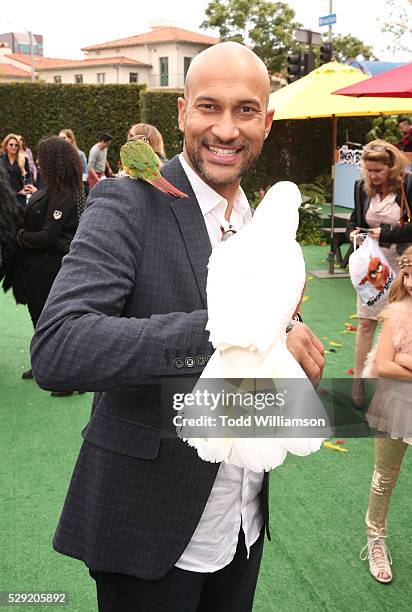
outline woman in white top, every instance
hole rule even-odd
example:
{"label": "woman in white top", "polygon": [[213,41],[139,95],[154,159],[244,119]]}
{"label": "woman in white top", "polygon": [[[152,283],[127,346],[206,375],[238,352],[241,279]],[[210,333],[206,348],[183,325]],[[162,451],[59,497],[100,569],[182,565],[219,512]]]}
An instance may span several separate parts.
{"label": "woman in white top", "polygon": [[[379,245],[395,272],[399,271],[398,260],[403,246],[412,242],[412,225],[410,221],[410,210],[412,203],[412,175],[404,172],[408,161],[402,152],[393,145],[383,140],[375,140],[364,147],[361,164],[362,179],[355,184],[355,206],[347,227],[347,236],[352,240],[367,229],[369,236],[378,241]],[[358,324],[356,339],[353,393],[353,401],[358,406],[362,405],[364,397],[361,377],[367,355],[370,350],[379,315],[387,303],[387,298],[372,306],[363,305],[358,298],[357,304]]]}

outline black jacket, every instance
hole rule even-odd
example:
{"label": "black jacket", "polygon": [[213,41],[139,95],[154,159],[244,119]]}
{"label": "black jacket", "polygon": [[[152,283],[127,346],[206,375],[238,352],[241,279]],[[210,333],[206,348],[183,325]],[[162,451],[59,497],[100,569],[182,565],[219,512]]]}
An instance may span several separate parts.
{"label": "black jacket", "polygon": [[59,252],[64,255],[69,252],[70,244],[75,234],[78,225],[77,194],[69,189],[60,192],[49,194],[46,186],[33,194],[24,212],[24,226],[18,233],[17,238],[20,246],[30,249]]}
{"label": "black jacket", "polygon": [[[346,234],[349,240],[350,233],[357,227],[368,228],[365,217],[370,204],[371,197],[367,195],[364,189],[364,182],[362,178],[355,182],[354,197],[355,206],[348,223]],[[397,224],[392,226],[385,224],[381,225],[381,232],[379,242],[381,246],[394,243],[401,244],[412,242],[412,223],[408,223],[407,215],[405,210],[403,218],[405,222],[403,225]],[[406,176],[404,185],[406,195],[410,208],[412,208],[412,174],[408,173]],[[400,207],[401,201],[401,192],[396,193],[396,202]]]}

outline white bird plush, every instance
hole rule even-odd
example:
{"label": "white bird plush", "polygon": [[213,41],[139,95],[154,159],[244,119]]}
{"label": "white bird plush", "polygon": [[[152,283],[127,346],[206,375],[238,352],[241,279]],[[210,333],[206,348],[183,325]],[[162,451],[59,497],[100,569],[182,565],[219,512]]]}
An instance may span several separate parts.
{"label": "white bird plush", "polygon": [[[286,327],[298,308],[305,284],[305,266],[302,251],[296,240],[301,195],[296,185],[290,182],[279,182],[269,190],[258,207],[251,222],[239,232],[214,249],[209,260],[207,286],[208,322],[206,327],[215,350],[194,390],[207,388],[207,379],[288,379],[288,414],[303,416],[309,412],[324,415],[323,407],[306,375],[286,347]],[[185,437],[186,441],[197,449],[199,456],[205,460],[215,462],[223,461],[258,472],[270,470],[282,464],[288,451],[297,455],[306,455],[318,450],[324,438],[279,438],[279,430],[274,431],[274,437],[245,438],[193,437]],[[193,409],[185,407],[184,412],[193,416]],[[300,379],[299,385],[293,385],[291,379]]]}

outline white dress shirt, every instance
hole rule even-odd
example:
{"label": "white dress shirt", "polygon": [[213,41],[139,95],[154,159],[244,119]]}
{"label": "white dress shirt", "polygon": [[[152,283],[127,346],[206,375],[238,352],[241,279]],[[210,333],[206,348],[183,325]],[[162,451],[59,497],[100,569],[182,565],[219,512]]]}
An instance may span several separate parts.
{"label": "white dress shirt", "polygon": [[[263,480],[263,474],[240,468],[222,462],[204,510],[193,536],[176,565],[181,569],[198,572],[214,572],[228,565],[235,555],[240,527],[244,530],[247,554],[258,537],[263,524],[263,516],[260,497]],[[221,225],[227,231],[229,223],[224,217],[228,202],[204,182],[189,165],[181,154],[179,158],[195,194],[204,217],[211,244],[213,248],[219,244],[222,236]],[[240,187],[235,197],[229,224],[237,231],[250,221],[252,217],[249,204],[243,191]]]}

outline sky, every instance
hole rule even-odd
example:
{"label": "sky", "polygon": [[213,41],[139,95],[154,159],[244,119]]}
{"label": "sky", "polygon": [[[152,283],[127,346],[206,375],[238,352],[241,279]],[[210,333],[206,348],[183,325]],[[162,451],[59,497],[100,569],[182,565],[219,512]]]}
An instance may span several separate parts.
{"label": "sky", "polygon": [[[0,13],[0,32],[30,30],[44,36],[44,55],[49,57],[78,58],[84,57],[80,50],[82,47],[142,33],[149,30],[151,21],[163,20],[163,25],[174,25],[197,31],[203,19],[208,0],[160,0],[145,3],[136,1],[115,3],[111,0],[71,0],[69,8],[61,9],[63,5],[49,0],[20,0],[16,3],[6,2],[8,8]],[[398,53],[394,56],[392,52],[383,49],[388,43],[380,32],[379,19],[385,12],[385,0],[332,0],[332,12],[337,13],[337,21],[333,32],[353,35],[373,46],[377,57],[390,61],[412,61],[412,54]],[[286,2],[296,11],[296,20],[302,23],[303,28],[326,33],[328,27],[318,27],[318,18],[329,13],[330,0],[290,0]],[[205,33],[217,36],[217,31],[210,31]],[[400,4],[404,4],[405,0],[397,0]]]}

